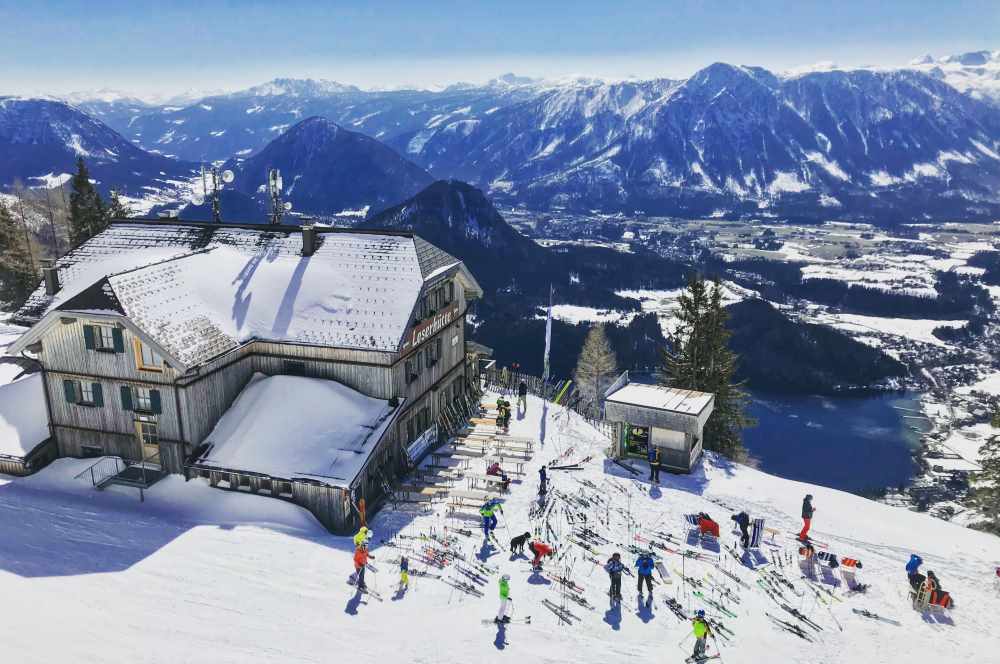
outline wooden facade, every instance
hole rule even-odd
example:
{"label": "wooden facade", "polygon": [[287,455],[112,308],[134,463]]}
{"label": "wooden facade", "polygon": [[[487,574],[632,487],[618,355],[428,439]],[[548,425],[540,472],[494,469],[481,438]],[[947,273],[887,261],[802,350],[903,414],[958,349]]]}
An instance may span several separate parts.
{"label": "wooden facade", "polygon": [[23,457],[6,455],[0,455],[0,474],[4,474],[16,476],[24,476],[36,472],[47,465],[58,456],[58,450],[54,438],[48,438]]}
{"label": "wooden facade", "polygon": [[[131,462],[152,461],[168,472],[205,476],[213,486],[287,499],[308,509],[329,529],[341,532],[357,525],[351,498],[363,497],[374,508],[386,485],[405,469],[406,444],[421,434],[466,387],[464,326],[467,303],[461,284],[456,278],[447,289],[453,295],[447,307],[413,322],[396,353],[252,339],[195,367],[172,366],[168,354],[126,317],[112,312],[64,311],[50,317],[30,346],[42,364],[55,455],[75,457],[118,456]],[[392,425],[376,445],[367,463],[349,487],[330,486],[312,479],[267,477],[234,469],[223,470],[198,467],[198,450],[256,372],[269,375],[291,374],[337,381],[371,397],[401,402]],[[166,360],[157,371],[144,365],[140,350],[144,345]],[[107,333],[113,343],[99,348],[94,345],[95,328]],[[424,293],[454,278],[446,274],[424,286]]]}

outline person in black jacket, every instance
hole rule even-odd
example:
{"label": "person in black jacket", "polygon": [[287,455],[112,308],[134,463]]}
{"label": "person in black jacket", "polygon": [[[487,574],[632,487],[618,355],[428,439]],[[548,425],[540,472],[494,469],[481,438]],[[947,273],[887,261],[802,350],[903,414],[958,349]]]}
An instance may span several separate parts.
{"label": "person in black jacket", "polygon": [[741,543],[744,548],[749,547],[750,536],[749,532],[750,516],[744,511],[730,517],[739,526],[741,533]]}
{"label": "person in black jacket", "polygon": [[808,538],[808,534],[811,526],[811,522],[815,509],[812,504],[813,495],[809,494],[804,497],[801,514],[803,521],[803,525],[798,538],[801,541],[806,541]]}
{"label": "person in black jacket", "polygon": [[523,407],[526,412],[526,398],[528,389],[526,383],[523,379],[519,384],[518,389],[518,400],[517,404],[520,411]]}

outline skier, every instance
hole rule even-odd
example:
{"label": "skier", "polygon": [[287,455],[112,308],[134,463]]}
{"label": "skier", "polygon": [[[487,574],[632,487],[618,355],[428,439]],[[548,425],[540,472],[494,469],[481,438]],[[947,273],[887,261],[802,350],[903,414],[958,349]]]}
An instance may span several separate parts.
{"label": "skier", "polygon": [[804,541],[808,539],[808,534],[811,526],[811,522],[815,509],[812,504],[813,495],[809,494],[804,497],[801,514],[803,521],[803,527],[799,534],[798,538],[800,541]]}
{"label": "skier", "polygon": [[656,482],[658,485],[660,481],[659,477],[661,466],[661,452],[659,448],[655,446],[650,446],[647,455],[650,468],[650,482]]}
{"label": "skier", "polygon": [[544,496],[547,492],[547,471],[544,465],[539,470],[540,483],[538,492],[540,496]]}
{"label": "skier", "polygon": [[712,633],[709,625],[705,617],[705,611],[700,609],[695,612],[695,616],[692,621],[695,640],[694,651],[690,659],[696,662],[706,660],[707,639]]}
{"label": "skier", "polygon": [[518,389],[518,408],[519,410],[523,408],[526,410],[526,398],[528,389],[527,384],[523,379],[519,384]]}
{"label": "skier", "polygon": [[506,473],[501,470],[500,475],[500,481],[501,493],[505,494],[509,492],[509,488],[511,481],[509,477]]}
{"label": "skier", "polygon": [[499,585],[500,605],[495,621],[497,624],[505,624],[511,622],[507,612],[508,606],[511,600],[509,592],[509,584],[510,576],[505,574],[500,577]]}
{"label": "skier", "polygon": [[612,600],[621,600],[621,578],[624,567],[619,553],[614,553],[605,565],[605,569],[608,573],[610,578],[610,586],[609,595]]}
{"label": "skier", "polygon": [[644,552],[637,558],[636,563],[638,582],[637,589],[640,596],[643,594],[643,582],[647,586],[651,597],[652,595],[652,575],[655,564],[652,553],[648,552]]}
{"label": "skier", "polygon": [[497,520],[495,512],[499,511],[502,515],[503,512],[500,499],[491,499],[484,504],[480,509],[480,514],[482,518],[482,526],[484,533],[484,537],[488,539],[490,534],[497,526]]}
{"label": "skier", "polygon": [[363,592],[367,590],[365,583],[365,574],[366,566],[369,560],[375,558],[369,552],[366,544],[362,543],[356,550],[354,556],[355,574],[357,589]]}
{"label": "skier", "polygon": [[914,591],[918,591],[926,577],[918,571],[923,562],[921,557],[916,554],[912,554],[905,568],[910,586]]}
{"label": "skier", "polygon": [[399,568],[400,570],[400,591],[404,590],[408,588],[409,578],[409,563],[408,559],[404,554],[400,558]]}
{"label": "skier", "polygon": [[354,536],[353,541],[355,548],[367,543],[372,539],[373,534],[366,526],[362,526],[356,535]]}
{"label": "skier", "polygon": [[741,543],[744,548],[748,547],[750,540],[749,527],[750,521],[750,517],[744,510],[739,513],[731,516],[731,519],[739,526],[741,533]]}
{"label": "skier", "polygon": [[503,427],[504,433],[509,433],[509,428],[511,417],[511,403],[505,399],[504,404]]}
{"label": "skier", "polygon": [[546,556],[552,556],[555,552],[555,548],[540,541],[534,541],[529,544],[528,548],[534,555],[532,562],[532,568],[539,571],[542,567],[542,558]]}

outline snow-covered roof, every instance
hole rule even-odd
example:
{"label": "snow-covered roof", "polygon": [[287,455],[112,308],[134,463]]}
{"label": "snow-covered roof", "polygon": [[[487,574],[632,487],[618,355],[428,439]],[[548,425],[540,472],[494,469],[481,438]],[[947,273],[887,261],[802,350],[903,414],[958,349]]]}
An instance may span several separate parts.
{"label": "snow-covered roof", "polygon": [[338,382],[314,378],[284,375],[266,376],[259,373],[254,376],[206,439],[211,446],[198,462],[200,466],[252,472],[285,479],[300,478],[315,479],[331,485],[349,487],[402,407],[391,407],[387,401],[368,397]]}
{"label": "snow-covered roof", "polygon": [[14,318],[33,324],[52,310],[124,315],[176,360],[186,366],[198,364],[253,338],[392,352],[400,347],[423,284],[453,271],[460,272],[473,293],[479,286],[458,259],[410,233],[356,232],[318,228],[315,254],[303,257],[300,228],[240,227],[205,224],[167,224],[159,223],[117,223],[58,261],[61,290],[51,297],[40,286]]}
{"label": "snow-covered roof", "polygon": [[650,408],[689,415],[697,415],[713,400],[713,395],[709,393],[647,384],[629,383],[607,396],[607,400],[628,405]]}
{"label": "snow-covered roof", "polygon": [[44,388],[41,373],[32,373],[8,384],[0,385],[0,455],[23,458],[49,437],[48,420],[45,404]]}

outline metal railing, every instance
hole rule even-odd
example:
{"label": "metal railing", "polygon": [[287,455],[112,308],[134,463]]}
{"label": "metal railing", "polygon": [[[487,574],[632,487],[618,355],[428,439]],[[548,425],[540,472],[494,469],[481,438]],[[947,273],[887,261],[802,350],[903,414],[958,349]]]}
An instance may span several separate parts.
{"label": "metal railing", "polygon": [[74,479],[79,479],[85,476],[89,476],[94,487],[102,486],[109,479],[117,475],[125,469],[129,464],[119,457],[103,457],[95,463],[74,477]]}

